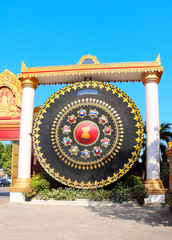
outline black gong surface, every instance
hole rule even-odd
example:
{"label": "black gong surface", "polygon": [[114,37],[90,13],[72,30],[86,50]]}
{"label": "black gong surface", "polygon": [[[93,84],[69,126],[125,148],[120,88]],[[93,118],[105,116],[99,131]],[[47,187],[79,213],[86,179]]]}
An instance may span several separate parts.
{"label": "black gong surface", "polygon": [[56,92],[45,102],[38,114],[34,125],[33,136],[34,149],[38,159],[45,170],[54,178],[62,183],[71,187],[82,188],[92,188],[105,186],[115,181],[124,175],[132,166],[137,159],[141,149],[143,138],[143,123],[138,109],[130,97],[121,90],[107,83],[97,82],[92,81],[90,82],[82,82],[69,85]]}

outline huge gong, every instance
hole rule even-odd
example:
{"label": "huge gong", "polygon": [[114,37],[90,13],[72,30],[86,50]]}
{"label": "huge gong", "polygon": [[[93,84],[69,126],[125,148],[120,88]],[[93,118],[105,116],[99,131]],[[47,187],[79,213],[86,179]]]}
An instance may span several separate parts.
{"label": "huge gong", "polygon": [[121,90],[109,84],[100,82],[86,81],[69,85],[56,92],[45,102],[37,116],[34,126],[33,137],[34,148],[38,159],[45,170],[54,178],[62,183],[71,187],[82,188],[92,188],[105,186],[115,181],[124,175],[132,166],[137,159],[141,149],[143,136],[143,126],[141,117],[138,109],[130,97]]}

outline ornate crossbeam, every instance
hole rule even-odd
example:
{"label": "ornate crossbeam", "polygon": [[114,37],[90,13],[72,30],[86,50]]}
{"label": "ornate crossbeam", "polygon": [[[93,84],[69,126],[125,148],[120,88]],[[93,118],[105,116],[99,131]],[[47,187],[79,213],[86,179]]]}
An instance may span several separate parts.
{"label": "ornate crossbeam", "polygon": [[72,83],[85,80],[87,78],[91,78],[96,81],[128,82],[128,81],[132,82],[137,81],[142,81],[142,73],[158,72],[161,76],[163,72],[163,67],[159,65],[161,65],[160,58],[159,54],[156,61],[148,62],[137,62],[115,63],[99,63],[96,57],[91,55],[86,55],[81,58],[78,64],[74,65],[70,65],[41,67],[33,67],[27,68],[23,61],[22,63],[21,74],[16,75],[19,79],[34,78],[38,78],[38,84],[49,84],[68,83]]}

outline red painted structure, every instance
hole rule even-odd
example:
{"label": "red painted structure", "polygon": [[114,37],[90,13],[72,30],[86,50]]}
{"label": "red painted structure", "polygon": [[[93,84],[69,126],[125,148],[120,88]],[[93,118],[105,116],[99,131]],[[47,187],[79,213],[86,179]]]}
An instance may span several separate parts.
{"label": "red painted structure", "polygon": [[4,72],[0,74],[0,140],[2,141],[19,140],[20,130],[21,106],[22,96],[22,90],[21,83],[14,74],[6,70]]}

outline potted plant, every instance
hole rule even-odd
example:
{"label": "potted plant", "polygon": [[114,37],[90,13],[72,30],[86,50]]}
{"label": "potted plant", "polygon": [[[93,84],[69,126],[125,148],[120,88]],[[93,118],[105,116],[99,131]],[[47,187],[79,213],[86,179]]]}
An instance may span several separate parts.
{"label": "potted plant", "polygon": [[35,192],[33,188],[29,186],[25,188],[23,192],[22,192],[25,198],[25,201],[31,201],[31,200],[35,194]]}
{"label": "potted plant", "polygon": [[147,193],[147,189],[145,188],[144,184],[140,184],[134,188],[134,196],[133,198],[137,199],[138,203],[138,204],[143,205],[144,203],[144,199],[148,197]]}

